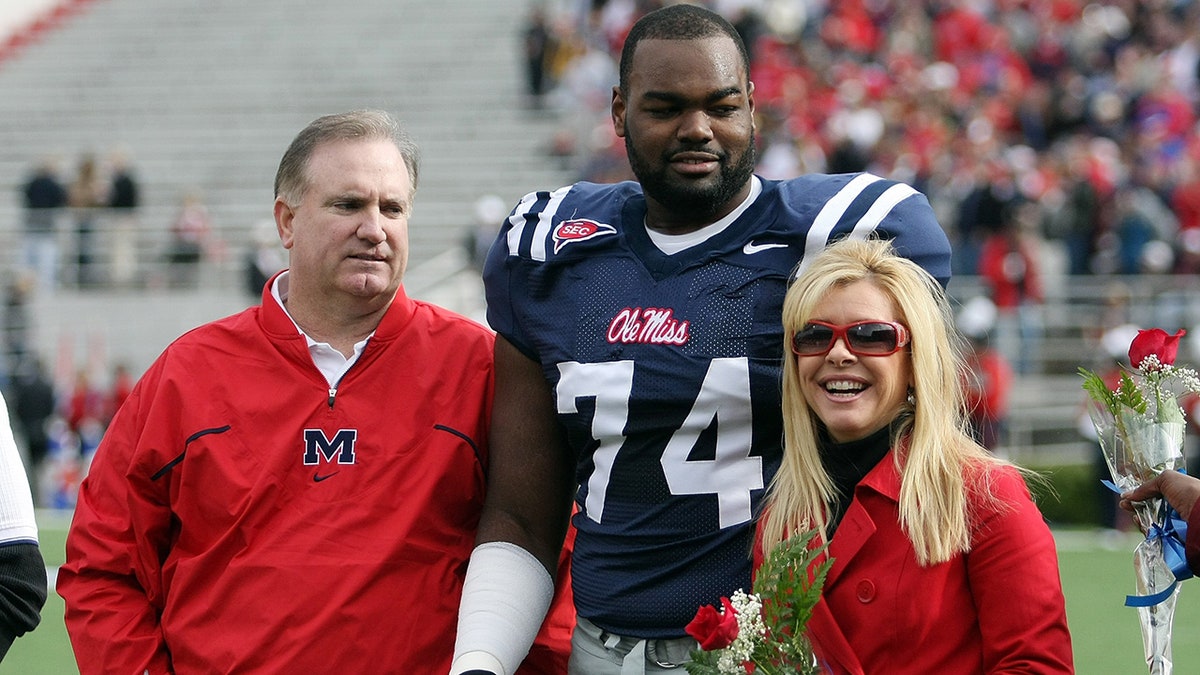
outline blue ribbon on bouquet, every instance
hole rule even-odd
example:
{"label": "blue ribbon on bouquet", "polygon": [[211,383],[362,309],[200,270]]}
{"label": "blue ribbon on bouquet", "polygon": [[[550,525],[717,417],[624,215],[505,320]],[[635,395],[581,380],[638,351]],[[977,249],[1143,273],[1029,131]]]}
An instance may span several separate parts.
{"label": "blue ribbon on bouquet", "polygon": [[[1166,500],[1162,499],[1160,514],[1161,525],[1154,523],[1146,534],[1146,540],[1150,541],[1156,538],[1160,540],[1165,561],[1175,577],[1170,586],[1162,591],[1148,595],[1127,595],[1125,605],[1133,607],[1149,607],[1157,605],[1171,596],[1180,581],[1186,580],[1194,576],[1187,563],[1185,545],[1187,530],[1187,523],[1181,516]],[[1103,485],[1120,495],[1122,490],[1109,480],[1102,480]]]}

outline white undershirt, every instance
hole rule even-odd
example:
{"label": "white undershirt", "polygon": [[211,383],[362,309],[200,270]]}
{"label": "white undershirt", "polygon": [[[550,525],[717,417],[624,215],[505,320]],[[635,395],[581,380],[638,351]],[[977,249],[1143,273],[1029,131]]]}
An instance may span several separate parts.
{"label": "white undershirt", "polygon": [[354,345],[354,352],[350,358],[346,358],[342,353],[327,343],[315,341],[304,332],[287,311],[285,301],[288,295],[288,271],[283,271],[272,285],[271,294],[296,327],[298,332],[305,337],[309,351],[314,363],[326,379],[330,387],[334,387],[341,378],[360,356],[367,342],[373,335],[374,331],[364,339]]}
{"label": "white undershirt", "polygon": [[704,242],[723,231],[737,219],[756,199],[762,191],[761,182],[757,176],[752,176],[751,189],[746,199],[730,213],[721,219],[696,231],[677,235],[665,234],[646,227],[647,233],[653,244],[668,256],[695,246]]}

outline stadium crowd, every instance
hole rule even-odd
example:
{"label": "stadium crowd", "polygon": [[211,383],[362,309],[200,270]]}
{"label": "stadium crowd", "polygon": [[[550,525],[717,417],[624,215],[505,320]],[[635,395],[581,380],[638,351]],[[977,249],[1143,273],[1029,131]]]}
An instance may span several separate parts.
{"label": "stadium crowd", "polygon": [[[987,237],[1009,227],[1053,256],[1065,274],[1200,273],[1200,136],[1197,125],[1200,85],[1200,3],[1190,0],[980,0],[976,2],[873,0],[713,0],[704,3],[732,20],[751,47],[761,176],[780,179],[810,172],[868,171],[911,183],[927,194],[955,247],[955,274],[977,274]],[[538,107],[558,112],[562,127],[550,151],[575,168],[581,179],[608,181],[629,178],[623,143],[613,135],[607,112],[619,48],[631,23],[663,0],[551,0],[534,10],[526,36],[531,95]]]}

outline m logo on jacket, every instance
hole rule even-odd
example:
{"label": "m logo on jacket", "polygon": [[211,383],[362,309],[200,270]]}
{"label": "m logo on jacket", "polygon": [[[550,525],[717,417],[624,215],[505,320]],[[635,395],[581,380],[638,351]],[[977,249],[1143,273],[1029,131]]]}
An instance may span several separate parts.
{"label": "m logo on jacket", "polygon": [[305,448],[304,459],[304,465],[319,465],[323,456],[325,462],[333,462],[336,455],[338,464],[355,464],[355,445],[357,434],[357,429],[341,429],[337,431],[332,439],[327,438],[324,431],[319,429],[304,429]]}

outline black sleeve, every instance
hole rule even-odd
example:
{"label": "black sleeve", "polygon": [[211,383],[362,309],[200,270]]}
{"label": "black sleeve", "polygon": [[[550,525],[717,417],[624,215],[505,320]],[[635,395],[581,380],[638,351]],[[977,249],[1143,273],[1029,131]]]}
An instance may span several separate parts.
{"label": "black sleeve", "polygon": [[0,546],[0,660],[6,654],[14,639],[34,629],[40,623],[40,612],[47,598],[48,586],[45,564],[38,545],[31,543],[18,543]]}

